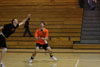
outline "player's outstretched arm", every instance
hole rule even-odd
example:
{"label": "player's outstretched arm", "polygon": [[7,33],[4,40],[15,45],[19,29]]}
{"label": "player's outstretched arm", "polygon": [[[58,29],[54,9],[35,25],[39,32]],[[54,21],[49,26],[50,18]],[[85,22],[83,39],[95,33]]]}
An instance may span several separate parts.
{"label": "player's outstretched arm", "polygon": [[19,23],[19,26],[24,25],[22,24],[26,24],[24,23],[28,20],[27,19],[31,17],[31,14],[28,14],[28,15],[23,21]]}

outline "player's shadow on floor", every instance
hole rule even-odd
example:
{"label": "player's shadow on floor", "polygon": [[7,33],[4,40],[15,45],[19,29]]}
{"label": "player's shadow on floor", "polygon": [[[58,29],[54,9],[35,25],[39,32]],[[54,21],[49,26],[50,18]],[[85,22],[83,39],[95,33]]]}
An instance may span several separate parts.
{"label": "player's shadow on floor", "polygon": [[33,63],[29,63],[29,61],[24,61],[25,63],[25,67],[35,67],[34,64],[35,63],[43,63],[41,62],[46,63],[54,63],[48,67],[56,67],[57,63],[56,61],[51,60],[47,60],[43,59],[45,60],[34,60],[34,62]]}
{"label": "player's shadow on floor", "polygon": [[[41,59],[39,60],[34,60],[33,63],[35,63],[39,62],[37,63],[42,62],[46,63],[49,62],[47,63],[52,62],[58,62],[56,61],[55,61],[47,59]],[[29,63],[29,61],[24,61],[25,63]]]}

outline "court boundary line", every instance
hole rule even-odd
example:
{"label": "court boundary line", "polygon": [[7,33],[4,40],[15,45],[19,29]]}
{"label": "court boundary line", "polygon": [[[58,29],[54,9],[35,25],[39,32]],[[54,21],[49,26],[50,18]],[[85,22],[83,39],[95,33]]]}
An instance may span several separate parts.
{"label": "court boundary line", "polygon": [[79,62],[81,61],[78,59],[75,65],[75,67],[78,67]]}
{"label": "court boundary line", "polygon": [[[92,54],[99,54],[100,52],[52,52],[55,53],[86,53],[89,54],[87,53]],[[25,52],[27,51],[7,51],[7,53],[33,53],[34,51],[33,52],[31,51],[27,52],[29,51]],[[45,53],[45,52],[37,52],[40,53]],[[46,54],[47,53],[49,52],[46,52]],[[0,50],[0,52],[1,52],[1,51]]]}

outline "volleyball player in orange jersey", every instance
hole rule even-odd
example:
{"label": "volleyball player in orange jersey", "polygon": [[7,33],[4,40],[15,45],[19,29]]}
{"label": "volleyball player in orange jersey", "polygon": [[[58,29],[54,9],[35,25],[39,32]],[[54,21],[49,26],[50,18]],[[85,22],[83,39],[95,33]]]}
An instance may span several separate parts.
{"label": "volleyball player in orange jersey", "polygon": [[53,56],[50,46],[49,46],[47,41],[48,37],[48,29],[47,29],[43,26],[45,26],[45,24],[42,20],[42,22],[40,22],[40,29],[37,29],[35,33],[36,43],[36,47],[35,51],[32,55],[29,61],[31,64],[33,62],[34,58],[39,50],[40,46],[41,47],[45,50],[48,50],[49,53],[51,58],[56,61],[57,61],[56,57]]}

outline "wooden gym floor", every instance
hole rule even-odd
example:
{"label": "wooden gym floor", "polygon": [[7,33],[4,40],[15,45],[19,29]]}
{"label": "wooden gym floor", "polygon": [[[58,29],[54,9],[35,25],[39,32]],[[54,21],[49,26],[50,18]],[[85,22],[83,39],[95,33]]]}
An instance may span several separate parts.
{"label": "wooden gym floor", "polygon": [[28,62],[33,50],[31,49],[8,49],[8,53],[6,53],[5,58],[4,57],[3,62],[6,66],[7,67],[100,67],[100,50],[80,50],[64,49],[53,49],[54,53],[54,55],[58,60],[57,62],[52,60],[49,56],[49,54],[47,53],[43,53],[43,50],[41,50],[41,52],[37,54],[37,55],[33,63],[29,64],[31,63]]}

